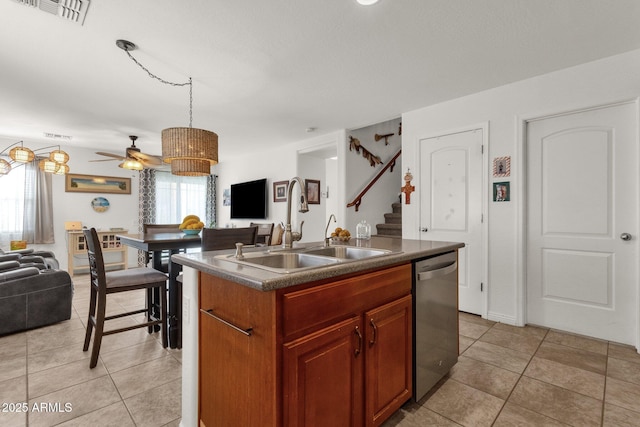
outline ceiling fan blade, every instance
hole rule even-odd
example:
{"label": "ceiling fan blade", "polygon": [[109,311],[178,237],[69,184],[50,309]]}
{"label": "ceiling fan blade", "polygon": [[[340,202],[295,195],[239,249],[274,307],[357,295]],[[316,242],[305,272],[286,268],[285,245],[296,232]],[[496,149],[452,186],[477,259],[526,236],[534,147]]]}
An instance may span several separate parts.
{"label": "ceiling fan blade", "polygon": [[112,157],[116,159],[123,160],[126,158],[122,156],[110,153],[104,152],[96,152],[96,154],[109,157]]}
{"label": "ceiling fan blade", "polygon": [[162,158],[158,156],[150,155],[140,152],[130,152],[130,155],[140,161],[144,163],[156,165],[162,165],[163,163]]}
{"label": "ceiling fan blade", "polygon": [[89,160],[89,162],[102,162],[113,161],[120,160],[118,159],[112,158],[114,159],[103,159]]}

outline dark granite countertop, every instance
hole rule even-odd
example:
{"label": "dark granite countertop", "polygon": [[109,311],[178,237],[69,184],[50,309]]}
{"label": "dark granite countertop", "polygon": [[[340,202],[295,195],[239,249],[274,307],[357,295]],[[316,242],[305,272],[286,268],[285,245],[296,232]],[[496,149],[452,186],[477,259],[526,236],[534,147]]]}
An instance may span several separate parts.
{"label": "dark granite countertop", "polygon": [[[234,250],[215,251],[187,254],[172,255],[172,261],[185,266],[191,267],[204,273],[230,280],[261,291],[269,291],[328,278],[409,262],[429,256],[440,254],[464,247],[464,243],[426,241],[380,237],[373,237],[369,240],[363,241],[351,240],[348,245],[362,247],[387,250],[392,252],[384,255],[358,260],[351,260],[325,266],[288,273],[278,273],[226,260],[220,254],[233,254]],[[282,249],[278,247],[271,247],[245,248],[245,253],[256,251],[276,251]],[[294,245],[294,250],[298,249],[322,246],[322,241]]]}

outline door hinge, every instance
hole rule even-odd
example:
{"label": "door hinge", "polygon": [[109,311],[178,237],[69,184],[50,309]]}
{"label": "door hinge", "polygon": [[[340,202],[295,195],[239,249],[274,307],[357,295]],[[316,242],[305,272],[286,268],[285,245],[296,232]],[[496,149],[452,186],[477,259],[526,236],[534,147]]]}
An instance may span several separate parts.
{"label": "door hinge", "polygon": [[484,214],[481,214],[481,223],[484,223]]}
{"label": "door hinge", "polygon": [[481,289],[481,292],[483,292],[483,282],[481,282],[481,287],[480,285]]}
{"label": "door hinge", "polygon": [[481,145],[481,154],[484,154],[484,145]]}

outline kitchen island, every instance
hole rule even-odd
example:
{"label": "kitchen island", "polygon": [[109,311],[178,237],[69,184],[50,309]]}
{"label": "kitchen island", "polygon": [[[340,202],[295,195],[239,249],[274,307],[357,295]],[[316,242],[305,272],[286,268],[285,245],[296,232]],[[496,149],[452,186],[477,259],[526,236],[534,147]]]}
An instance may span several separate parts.
{"label": "kitchen island", "polygon": [[[339,260],[320,266],[301,265],[283,272],[254,261],[282,255],[280,248],[244,248],[245,260],[234,259],[232,250],[172,256],[174,261],[184,266],[183,307],[183,350],[182,425],[186,427],[202,425],[249,425],[264,426],[321,424],[379,425],[411,397],[412,319],[412,262],[423,258],[457,250],[464,244],[374,237],[364,242],[351,240],[356,249],[376,249],[371,256]],[[307,252],[323,244],[317,242],[297,245],[293,252]]]}

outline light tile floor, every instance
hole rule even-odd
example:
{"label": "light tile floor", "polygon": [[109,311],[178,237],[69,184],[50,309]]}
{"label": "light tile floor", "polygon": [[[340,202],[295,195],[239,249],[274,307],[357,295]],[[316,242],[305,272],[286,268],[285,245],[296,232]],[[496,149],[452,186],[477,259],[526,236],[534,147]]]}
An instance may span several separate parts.
{"label": "light tile floor", "polygon": [[[630,347],[536,327],[519,328],[489,321],[460,312],[460,358],[453,370],[420,403],[408,403],[385,423],[383,427],[452,426],[592,426],[640,426],[640,355]],[[181,410],[181,351],[162,348],[157,334],[150,335],[143,329],[105,337],[98,366],[89,370],[89,353],[82,352],[88,300],[88,275],[74,276],[75,288],[73,318],[62,323],[0,338],[0,427],[41,426],[179,426]],[[111,310],[132,308],[131,295],[110,296]],[[18,412],[16,404],[27,403],[28,412]],[[143,301],[142,291],[136,298]]]}

